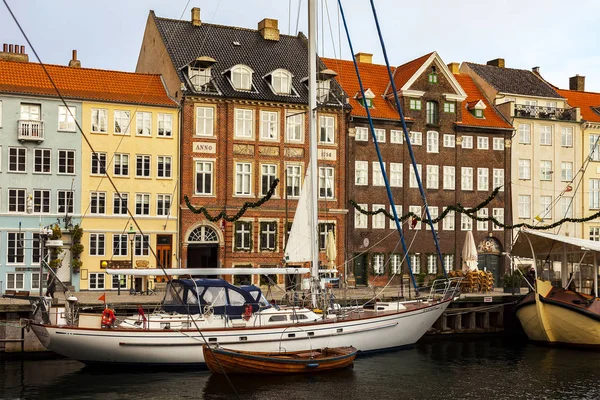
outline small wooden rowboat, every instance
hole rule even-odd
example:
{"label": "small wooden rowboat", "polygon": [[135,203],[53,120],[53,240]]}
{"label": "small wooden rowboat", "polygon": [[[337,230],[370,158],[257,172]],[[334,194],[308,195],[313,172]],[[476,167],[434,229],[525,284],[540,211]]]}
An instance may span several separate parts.
{"label": "small wooden rowboat", "polygon": [[204,344],[203,349],[205,362],[210,370],[214,373],[241,374],[288,374],[305,373],[341,369],[352,365],[358,350],[352,346],[288,352],[255,352],[234,350],[217,347],[209,347]]}

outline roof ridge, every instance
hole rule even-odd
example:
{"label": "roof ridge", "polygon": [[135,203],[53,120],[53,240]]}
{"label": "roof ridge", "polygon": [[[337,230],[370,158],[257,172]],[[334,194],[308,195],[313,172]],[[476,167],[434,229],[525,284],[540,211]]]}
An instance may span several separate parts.
{"label": "roof ridge", "polygon": [[556,90],[571,92],[575,93],[584,94],[600,95],[600,92],[586,91],[580,91],[576,90],[566,89],[557,88]]}
{"label": "roof ridge", "polygon": [[[158,74],[144,73],[125,71],[104,69],[97,68],[81,67],[74,68],[67,65],[54,64],[44,63],[43,65],[48,67],[54,67],[64,69],[68,69],[74,71],[80,70],[108,72],[134,75],[140,75],[160,77],[162,75]],[[0,63],[7,63],[23,65],[42,66],[42,64],[37,62],[27,62],[7,60],[0,60]]]}
{"label": "roof ridge", "polygon": [[[333,62],[342,62],[353,63],[353,60],[340,59],[327,57],[319,57],[323,60],[329,60]],[[361,62],[357,61],[358,65],[371,65],[381,67],[387,67],[387,65],[383,64],[365,62]],[[394,69],[398,67],[391,65],[390,64],[390,68]]]}

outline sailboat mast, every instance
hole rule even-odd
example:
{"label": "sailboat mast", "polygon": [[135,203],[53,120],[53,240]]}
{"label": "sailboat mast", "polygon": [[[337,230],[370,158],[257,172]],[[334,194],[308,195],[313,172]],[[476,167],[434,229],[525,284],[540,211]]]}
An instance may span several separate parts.
{"label": "sailboat mast", "polygon": [[316,57],[317,52],[316,37],[317,9],[316,0],[308,0],[308,49],[309,69],[308,73],[309,91],[309,159],[311,196],[309,197],[310,207],[309,227],[311,247],[312,263],[311,298],[313,307],[317,307],[317,294],[319,287],[319,277],[318,273],[319,265],[319,258],[317,242],[318,212],[318,204],[317,199],[318,187],[317,162],[316,158],[317,150],[317,104],[316,97],[317,93],[316,70],[317,72]]}

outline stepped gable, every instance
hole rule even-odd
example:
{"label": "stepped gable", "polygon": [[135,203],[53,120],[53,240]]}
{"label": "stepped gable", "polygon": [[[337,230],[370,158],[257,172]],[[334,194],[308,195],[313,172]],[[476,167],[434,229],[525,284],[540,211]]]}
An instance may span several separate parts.
{"label": "stepped gable", "polygon": [[[63,97],[71,99],[91,100],[160,106],[176,107],[177,103],[168,96],[160,75],[136,73],[86,68],[76,68],[65,66],[45,64],[47,70]],[[39,63],[30,63],[0,60],[0,92],[9,93],[16,93],[54,97],[59,97],[50,80]]]}
{"label": "stepped gable", "polygon": [[[467,94],[467,98],[463,103],[462,121],[457,123],[458,125],[510,129],[514,129],[512,125],[507,122],[496,110],[489,102],[469,75],[465,74],[454,74],[455,78]],[[465,108],[467,104],[476,103],[482,101],[486,107],[484,118],[477,118],[467,110]]]}
{"label": "stepped gable", "polygon": [[557,92],[562,96],[567,99],[567,103],[571,106],[580,108],[581,116],[585,121],[594,122],[600,122],[600,93],[576,91],[574,90],[568,90],[558,89]]}
{"label": "stepped gable", "polygon": [[531,71],[527,70],[506,68],[489,65],[485,65],[467,62],[466,64],[476,73],[489,83],[500,92],[521,95],[534,96],[552,98],[563,98],[552,87]]}

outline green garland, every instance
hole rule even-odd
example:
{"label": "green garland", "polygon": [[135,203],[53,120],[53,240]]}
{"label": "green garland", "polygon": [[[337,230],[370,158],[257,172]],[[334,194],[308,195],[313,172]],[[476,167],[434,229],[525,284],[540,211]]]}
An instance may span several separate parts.
{"label": "green garland", "polygon": [[184,195],[184,199],[188,208],[195,214],[199,214],[202,213],[209,221],[214,222],[223,219],[228,222],[235,222],[244,215],[248,208],[255,208],[259,207],[271,198],[274,193],[277,186],[279,182],[279,179],[275,179],[272,183],[266,195],[262,198],[256,202],[245,202],[240,210],[233,216],[227,216],[226,212],[222,211],[215,216],[211,216],[205,207],[195,208],[191,203],[187,195]]}

